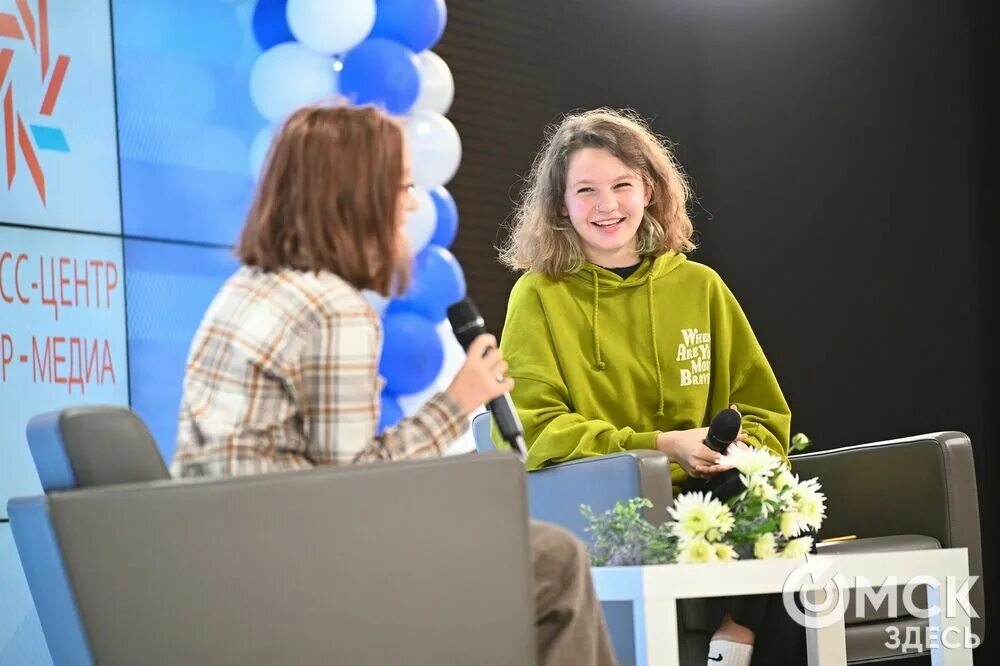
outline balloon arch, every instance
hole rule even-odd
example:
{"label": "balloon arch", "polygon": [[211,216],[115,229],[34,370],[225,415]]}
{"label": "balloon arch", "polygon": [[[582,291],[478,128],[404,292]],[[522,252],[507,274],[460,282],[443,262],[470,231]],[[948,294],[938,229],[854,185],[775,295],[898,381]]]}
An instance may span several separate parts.
{"label": "balloon arch", "polygon": [[365,295],[382,318],[385,341],[378,372],[387,380],[381,398],[380,432],[413,412],[435,392],[447,387],[464,360],[464,352],[453,336],[446,317],[446,307],[465,296],[467,283],[460,265],[449,249],[457,233],[458,213],[455,201],[444,186],[456,173],[462,155],[459,134],[445,115],[453,102],[454,84],[450,68],[432,49],[444,32],[447,14],[443,0],[258,0],[253,11],[252,30],[262,52],[251,69],[250,94],[256,108],[271,124],[259,132],[250,148],[250,172],[256,179],[278,123],[294,109],[338,95],[355,104],[376,104],[403,122],[410,145],[418,206],[408,217],[405,228],[415,254],[411,286],[403,296],[387,299],[371,292]]}

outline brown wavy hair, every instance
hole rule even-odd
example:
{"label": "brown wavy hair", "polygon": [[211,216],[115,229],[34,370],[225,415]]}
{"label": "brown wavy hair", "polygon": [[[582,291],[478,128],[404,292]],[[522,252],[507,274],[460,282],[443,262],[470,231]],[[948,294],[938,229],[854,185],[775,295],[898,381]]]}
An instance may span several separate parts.
{"label": "brown wavy hair", "polygon": [[514,214],[509,239],[500,249],[500,262],[514,270],[532,270],[557,280],[581,269],[586,261],[580,238],[567,218],[563,214],[569,160],[576,151],[585,148],[605,149],[642,177],[652,196],[637,233],[637,249],[640,256],[659,256],[671,250],[684,253],[694,250],[693,226],[687,211],[691,190],[685,175],[666,142],[655,135],[646,122],[633,111],[601,108],[565,116],[558,124],[548,126],[542,148],[536,157]]}
{"label": "brown wavy hair", "polygon": [[402,193],[404,135],[400,125],[373,107],[309,106],[295,111],[284,123],[271,144],[236,252],[244,264],[270,272],[285,269],[333,272],[358,289],[370,289],[385,295],[404,290],[409,278],[410,254],[396,216],[398,198]]}

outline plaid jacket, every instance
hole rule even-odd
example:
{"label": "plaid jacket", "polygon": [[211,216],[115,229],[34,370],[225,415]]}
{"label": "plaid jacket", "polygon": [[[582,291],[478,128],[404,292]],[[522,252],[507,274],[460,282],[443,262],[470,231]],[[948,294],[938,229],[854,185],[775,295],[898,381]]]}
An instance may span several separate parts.
{"label": "plaid jacket", "polygon": [[270,274],[244,266],[229,279],[209,307],[194,338],[186,366],[176,452],[170,468],[175,476],[238,475],[311,467],[440,455],[449,443],[468,428],[468,419],[459,405],[443,392],[435,395],[417,412],[376,437],[382,379],[376,374],[383,340],[380,319],[360,292],[334,274],[286,270]]}

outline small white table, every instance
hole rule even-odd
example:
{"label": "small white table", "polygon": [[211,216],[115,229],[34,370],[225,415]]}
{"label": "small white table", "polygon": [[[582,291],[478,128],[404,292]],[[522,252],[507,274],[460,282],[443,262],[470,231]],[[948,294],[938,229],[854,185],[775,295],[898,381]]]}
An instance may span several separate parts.
{"label": "small white table", "polygon": [[[932,644],[931,657],[933,666],[972,666],[972,652],[964,638],[971,635],[970,617],[961,603],[948,604],[950,584],[960,587],[968,578],[968,557],[966,548],[834,555],[811,555],[806,558],[738,561],[727,563],[662,565],[634,567],[592,567],[592,573],[600,601],[632,601],[637,664],[648,666],[675,666],[679,663],[677,599],[780,593],[791,575],[802,583],[790,588],[816,599],[816,606],[823,606],[824,589],[835,572],[841,588],[852,588],[866,580],[877,587],[892,576],[901,587],[910,581],[927,583],[928,603],[931,607],[939,605],[943,611],[928,619],[932,635],[950,639]],[[826,627],[806,628],[809,666],[841,666],[847,663],[843,614],[825,615],[819,611],[813,615]]]}

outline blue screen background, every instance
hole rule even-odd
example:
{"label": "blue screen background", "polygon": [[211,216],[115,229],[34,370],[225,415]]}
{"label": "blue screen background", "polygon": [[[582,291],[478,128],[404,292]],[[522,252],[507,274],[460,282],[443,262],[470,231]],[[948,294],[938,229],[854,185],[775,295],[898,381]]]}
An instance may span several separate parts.
{"label": "blue screen background", "polygon": [[[21,266],[20,284],[29,289],[39,257],[96,258],[114,262],[122,274],[110,308],[62,307],[59,320],[33,291],[29,303],[0,301],[0,332],[15,342],[17,358],[27,350],[29,363],[11,362],[0,392],[0,598],[0,665],[29,666],[51,662],[6,519],[6,499],[41,492],[23,433],[31,416],[71,404],[92,403],[129,404],[146,421],[166,461],[172,457],[184,364],[193,333],[219,286],[238,266],[230,249],[241,227],[252,193],[249,150],[252,140],[267,123],[254,108],[249,95],[250,68],[260,52],[249,27],[254,3],[207,0],[98,0],[61,2],[47,2],[50,51],[49,79],[40,76],[40,43],[27,40],[28,28],[13,2],[0,4],[0,12],[14,15],[26,39],[0,38],[0,48],[14,51],[0,97],[12,86],[45,176],[45,201],[41,198],[25,157],[19,153],[11,189],[0,179],[0,251],[13,253],[0,272],[5,290],[15,285],[15,259],[21,252],[31,258]],[[117,381],[80,387],[32,381],[31,335],[109,339]],[[45,117],[38,113],[58,54],[70,56],[55,111]],[[32,12],[40,11],[38,0],[27,0]],[[0,173],[7,174],[0,154]]]}

